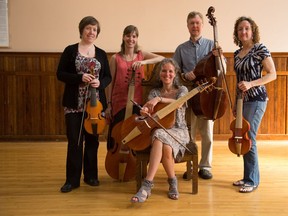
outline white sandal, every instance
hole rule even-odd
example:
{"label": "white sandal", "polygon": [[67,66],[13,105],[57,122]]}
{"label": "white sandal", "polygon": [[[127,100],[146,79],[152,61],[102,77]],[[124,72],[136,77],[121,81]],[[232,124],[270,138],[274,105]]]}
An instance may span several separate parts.
{"label": "white sandal", "polygon": [[239,190],[240,193],[249,193],[257,189],[257,186],[250,185],[246,184],[244,184]]}

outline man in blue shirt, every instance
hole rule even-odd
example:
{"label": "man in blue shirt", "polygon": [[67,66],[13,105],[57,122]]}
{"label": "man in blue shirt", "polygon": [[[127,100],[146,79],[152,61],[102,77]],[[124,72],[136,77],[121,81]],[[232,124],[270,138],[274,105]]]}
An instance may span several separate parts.
{"label": "man in blue shirt", "polygon": [[[201,13],[193,11],[188,14],[187,19],[187,25],[190,35],[189,40],[181,44],[177,47],[173,57],[176,60],[184,74],[184,78],[191,81],[195,79],[196,77],[193,71],[198,62],[210,52],[214,47],[214,41],[204,38],[201,35],[203,27],[203,16]],[[191,137],[195,143],[196,139],[196,131],[197,127],[201,136],[201,159],[199,165],[199,170],[198,174],[200,178],[205,179],[210,179],[213,177],[211,171],[212,156],[213,146],[213,120],[206,120],[196,116],[192,110],[191,115]],[[183,178],[187,178],[187,173],[184,173]]]}

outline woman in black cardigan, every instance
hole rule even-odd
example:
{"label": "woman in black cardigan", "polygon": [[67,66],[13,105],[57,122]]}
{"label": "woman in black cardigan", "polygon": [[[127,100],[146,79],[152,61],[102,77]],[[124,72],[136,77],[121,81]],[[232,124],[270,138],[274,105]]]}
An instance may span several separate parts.
{"label": "woman in black cardigan", "polygon": [[[103,107],[103,112],[107,106],[105,93],[105,89],[111,81],[111,77],[107,55],[105,51],[97,47],[93,44],[100,32],[100,26],[98,21],[94,17],[88,16],[82,19],[79,24],[80,42],[72,45],[67,46],[61,56],[57,72],[57,78],[61,81],[65,83],[65,88],[63,98],[63,102],[66,126],[66,133],[68,141],[68,145],[66,165],[66,179],[65,183],[61,188],[61,192],[69,192],[80,186],[80,182],[82,170],[82,162],[83,166],[84,182],[91,186],[99,186],[98,173],[98,145],[99,147],[98,135],[93,135],[84,130],[82,126],[83,114],[85,107],[85,103],[89,97],[89,87],[96,88],[97,98],[101,103]],[[83,140],[85,140],[84,155],[83,154]]]}

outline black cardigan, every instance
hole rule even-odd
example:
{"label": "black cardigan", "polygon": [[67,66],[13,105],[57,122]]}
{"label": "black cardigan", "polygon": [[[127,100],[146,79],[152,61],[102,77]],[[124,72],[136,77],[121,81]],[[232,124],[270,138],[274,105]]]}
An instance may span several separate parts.
{"label": "black cardigan", "polygon": [[[79,85],[83,83],[82,80],[82,74],[77,74],[76,70],[75,61],[78,50],[78,43],[70,45],[65,48],[61,56],[58,67],[57,72],[57,76],[58,80],[65,82],[65,87],[63,97],[62,105],[66,107],[76,109],[78,105],[78,93]],[[95,46],[95,51],[97,60],[101,63],[101,69],[99,75],[100,86],[97,88],[99,92],[100,102],[102,103],[104,111],[107,107],[107,103],[105,93],[105,89],[110,83],[112,79],[109,66],[107,55],[105,51]]]}

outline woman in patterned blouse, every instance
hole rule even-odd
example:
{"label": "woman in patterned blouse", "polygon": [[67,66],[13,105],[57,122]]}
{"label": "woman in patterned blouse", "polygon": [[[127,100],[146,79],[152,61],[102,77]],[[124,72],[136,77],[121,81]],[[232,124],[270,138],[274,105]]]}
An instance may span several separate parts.
{"label": "woman in patterned blouse", "polygon": [[89,134],[83,127],[83,120],[87,98],[90,98],[92,88],[96,90],[96,96],[103,105],[103,111],[107,108],[105,89],[111,81],[111,77],[108,59],[105,51],[94,44],[100,32],[100,24],[98,20],[91,16],[87,16],[80,20],[79,27],[80,41],[76,43],[67,46],[61,55],[57,71],[57,78],[65,84],[65,88],[63,96],[63,101],[66,129],[66,133],[68,142],[66,164],[66,181],[60,190],[65,193],[73,190],[79,187],[82,171],[83,169],[84,182],[91,186],[99,186],[98,173],[98,160],[99,134]]}
{"label": "woman in patterned blouse", "polygon": [[[257,24],[249,17],[241,17],[236,20],[234,28],[234,43],[241,48],[234,52],[234,68],[237,78],[236,92],[243,94],[243,116],[250,124],[250,129],[248,133],[252,143],[250,151],[243,156],[244,164],[244,174],[242,179],[232,183],[235,186],[240,186],[239,192],[246,193],[252,192],[258,187],[260,180],[256,139],[257,132],[266,109],[268,98],[266,89],[264,85],[276,79],[276,70],[270,53],[266,46],[259,42],[260,40],[259,32]],[[236,102],[232,113],[236,116]],[[263,70],[267,72],[265,76],[261,75]]]}

